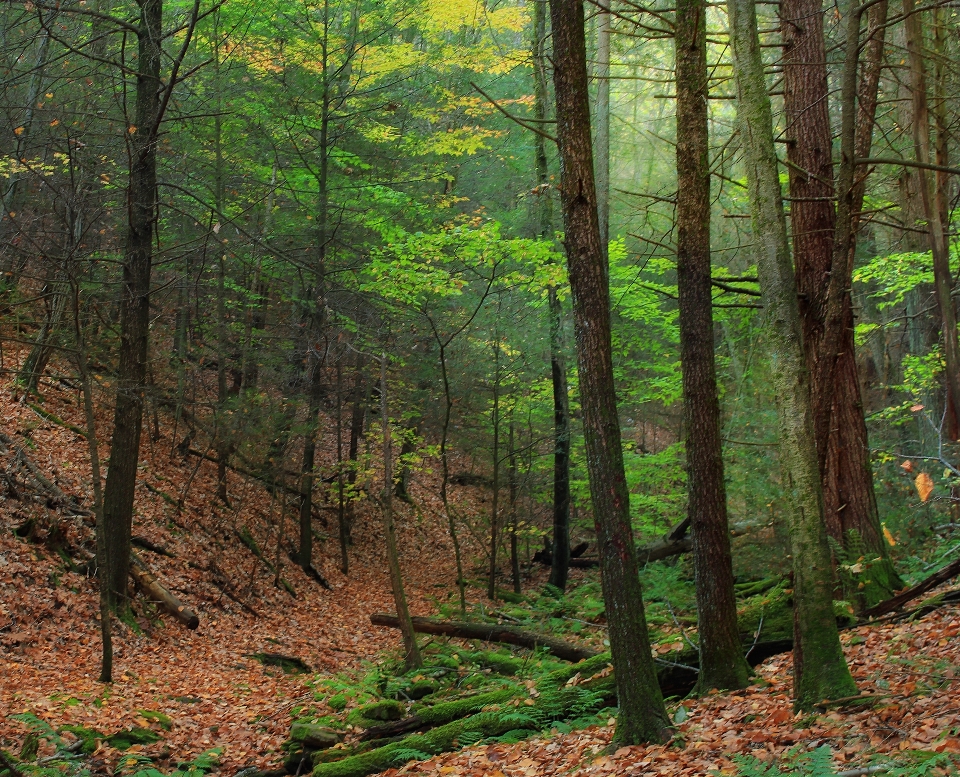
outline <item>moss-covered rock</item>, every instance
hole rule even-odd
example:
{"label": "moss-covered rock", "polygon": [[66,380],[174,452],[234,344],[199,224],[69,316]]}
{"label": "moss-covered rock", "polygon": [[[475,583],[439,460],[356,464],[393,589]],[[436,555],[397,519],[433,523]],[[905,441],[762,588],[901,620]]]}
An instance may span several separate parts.
{"label": "moss-covered rock", "polygon": [[294,723],[291,729],[290,740],[300,744],[304,749],[315,750],[330,748],[341,742],[343,738],[343,734],[327,727],[304,723]]}
{"label": "moss-covered rock", "polygon": [[398,701],[391,699],[386,699],[372,703],[364,705],[353,710],[349,713],[346,720],[348,724],[363,728],[368,728],[379,723],[400,719],[406,711],[406,707]]}

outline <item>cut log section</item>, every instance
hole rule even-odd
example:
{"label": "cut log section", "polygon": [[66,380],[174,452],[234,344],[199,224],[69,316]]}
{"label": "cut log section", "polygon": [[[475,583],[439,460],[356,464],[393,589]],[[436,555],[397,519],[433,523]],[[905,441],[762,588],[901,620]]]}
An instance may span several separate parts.
{"label": "cut log section", "polygon": [[130,574],[136,584],[147,598],[155,602],[190,630],[198,628],[200,621],[198,616],[191,608],[184,604],[165,587],[158,580],[148,567],[136,554],[132,552]]}
{"label": "cut log section", "polygon": [[[412,617],[414,630],[419,633],[431,634],[509,644],[531,649],[545,648],[553,655],[564,660],[576,662],[595,656],[596,652],[550,636],[507,625],[471,622],[450,621],[426,617]],[[373,625],[395,628],[399,628],[398,616],[376,612],[369,617]]]}

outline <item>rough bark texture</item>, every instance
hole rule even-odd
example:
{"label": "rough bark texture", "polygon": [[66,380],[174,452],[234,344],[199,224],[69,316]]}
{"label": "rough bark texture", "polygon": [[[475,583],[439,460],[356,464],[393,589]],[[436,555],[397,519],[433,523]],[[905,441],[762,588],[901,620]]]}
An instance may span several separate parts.
{"label": "rough bark texture", "polygon": [[704,0],[678,0],[675,31],[677,102],[677,262],[681,356],[688,472],[688,514],[692,531],[700,656],[699,691],[747,687],[751,671],[743,656],[739,639],[722,456],[720,413],[716,380],[712,302],[710,234],[710,178],[708,150],[706,32]]}
{"label": "rough bark texture", "polygon": [[128,225],[122,273],[120,316],[120,343],[116,402],[109,468],[105,486],[103,511],[106,552],[110,559],[109,586],[111,605],[116,609],[126,609],[134,497],[142,425],[143,391],[146,378],[149,326],[149,298],[157,184],[157,140],[160,114],[161,80],[162,0],[140,0],[138,63],[134,125],[128,134],[131,156],[127,198]]}
{"label": "rough bark texture", "polygon": [[647,631],[629,513],[629,497],[624,470],[612,364],[608,273],[599,229],[592,160],[584,33],[584,12],[581,0],[550,0],[553,33],[557,128],[561,165],[561,189],[567,258],[572,292],[586,455],[601,566],[601,578],[620,707],[615,740],[624,743],[664,740],[668,735],[669,723],[657,680]]}
{"label": "rough bark texture", "polygon": [[[780,7],[784,50],[784,104],[786,113],[793,248],[805,353],[811,376],[811,395],[824,501],[824,516],[828,534],[858,557],[863,552],[881,561],[871,567],[869,581],[862,590],[845,592],[866,606],[889,596],[898,580],[889,561],[880,527],[855,353],[853,309],[851,295],[854,242],[853,197],[853,155],[844,152],[840,168],[840,202],[836,208],[822,8],[822,0],[784,0]],[[864,101],[858,118],[868,133],[859,137],[867,151],[856,156],[869,157],[870,134],[876,107],[877,80],[868,75],[859,89]],[[848,82],[844,97],[844,130],[854,143],[856,103],[856,59],[857,47],[846,64]],[[840,321],[828,328],[828,311],[835,309]],[[856,26],[854,45],[859,41],[859,16],[847,21]],[[833,275],[843,275],[843,283],[830,285]],[[830,300],[830,294],[839,292],[841,299]],[[860,539],[854,548],[851,531]]]}
{"label": "rough bark texture", "polygon": [[754,0],[728,0],[738,102],[738,120],[747,175],[752,224],[766,320],[766,338],[770,356],[777,403],[781,461],[787,493],[793,561],[795,602],[794,687],[797,708],[804,709],[825,698],[838,698],[852,695],[857,691],[844,659],[832,606],[833,577],[827,537],[822,518],[822,496],[812,417],[809,380],[803,352],[796,283],[790,258],[774,143],[772,116],[763,69]]}

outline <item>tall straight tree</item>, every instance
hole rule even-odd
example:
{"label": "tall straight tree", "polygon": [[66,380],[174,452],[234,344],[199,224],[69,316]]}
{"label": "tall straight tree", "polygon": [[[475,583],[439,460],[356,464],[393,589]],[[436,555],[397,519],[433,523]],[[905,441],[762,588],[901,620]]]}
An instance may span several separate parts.
{"label": "tall straight tree", "polygon": [[191,16],[165,83],[161,78],[163,29],[162,0],[137,0],[141,18],[135,28],[138,41],[134,113],[128,119],[127,138],[130,162],[127,193],[127,227],[123,259],[120,310],[120,347],[114,420],[109,467],[103,497],[103,517],[111,606],[123,611],[129,606],[126,596],[130,559],[133,510],[143,413],[143,392],[146,381],[149,327],[149,300],[152,259],[152,243],[156,221],[157,195],[157,149],[160,126],[199,15],[199,0],[193,6]]}
{"label": "tall straight tree", "polygon": [[777,402],[780,459],[787,493],[794,578],[794,691],[796,709],[808,709],[818,701],[854,695],[856,688],[844,658],[832,605],[833,578],[830,554],[822,514],[823,504],[813,424],[809,379],[803,350],[796,282],[790,257],[774,141],[772,114],[764,73],[754,0],[727,0],[737,93],[738,123],[747,175],[753,237],[767,323],[766,335],[773,371],[773,387]]}
{"label": "tall straight tree", "polygon": [[680,339],[688,472],[688,515],[692,531],[700,658],[697,690],[744,688],[752,674],[742,652],[738,628],[722,454],[720,407],[717,392],[712,311],[709,142],[707,109],[706,8],[705,0],[677,0],[675,35],[677,101],[677,260]]}
{"label": "tall straight tree", "polygon": [[[569,403],[566,364],[563,345],[563,307],[555,287],[548,288],[551,375],[554,415],[553,527],[552,557],[549,584],[562,591],[566,587],[569,563],[570,467]],[[532,60],[534,73],[534,116],[541,127],[546,126],[548,113],[547,49],[547,9],[544,0],[533,0],[533,14]],[[544,134],[535,134],[534,138],[535,164],[538,198],[538,232],[542,240],[553,240],[553,203],[550,188],[549,167]]]}
{"label": "tall straight tree", "polygon": [[669,722],[657,679],[650,648],[629,513],[629,494],[625,476],[612,361],[609,274],[599,228],[592,153],[582,0],[550,0],[553,35],[557,130],[561,167],[561,200],[564,220],[566,253],[572,293],[585,446],[601,569],[601,579],[620,709],[614,740],[625,744],[665,740],[669,734]]}
{"label": "tall straight tree", "polygon": [[[849,199],[840,201],[839,212],[834,203],[835,194],[851,195],[853,158],[841,163],[839,182],[846,192],[837,192],[834,184],[833,145],[828,107],[827,68],[821,0],[784,0],[780,7],[784,50],[783,69],[793,254],[798,288],[805,355],[810,372],[814,423],[824,498],[824,514],[828,533],[843,546],[854,531],[862,548],[879,561],[871,566],[864,589],[852,592],[865,607],[891,595],[899,581],[889,560],[880,525],[855,354],[852,298],[850,293],[855,222],[851,218]],[[852,134],[856,107],[855,79],[841,107]],[[864,83],[862,108],[871,104],[869,89],[872,82],[872,103],[875,113],[877,81]],[[839,319],[833,327],[828,326],[828,311],[836,306]],[[847,66],[856,75],[858,48]],[[861,115],[859,120],[871,128],[874,114]],[[859,31],[859,17],[845,20]],[[830,284],[833,275],[842,274],[844,282]],[[831,293],[842,297],[832,302]]]}

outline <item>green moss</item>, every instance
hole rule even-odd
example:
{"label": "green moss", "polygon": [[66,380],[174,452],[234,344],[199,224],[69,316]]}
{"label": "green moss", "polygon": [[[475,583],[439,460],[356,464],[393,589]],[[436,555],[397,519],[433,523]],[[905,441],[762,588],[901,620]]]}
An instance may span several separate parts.
{"label": "green moss", "polygon": [[172,726],[172,721],[170,717],[160,712],[152,710],[139,710],[138,714],[145,719],[157,723],[164,731],[169,731]]}
{"label": "green moss", "polygon": [[367,728],[382,722],[401,719],[406,711],[405,706],[396,700],[385,699],[380,701],[364,705],[353,710],[348,714],[346,722],[351,725]]}
{"label": "green moss", "polygon": [[341,692],[328,698],[326,701],[330,708],[336,711],[342,711],[347,706],[347,696]]}
{"label": "green moss", "polygon": [[787,581],[783,581],[762,594],[751,597],[738,606],[738,625],[742,636],[752,638],[760,630],[760,640],[765,641],[791,639],[793,635],[792,591],[788,594]]}

